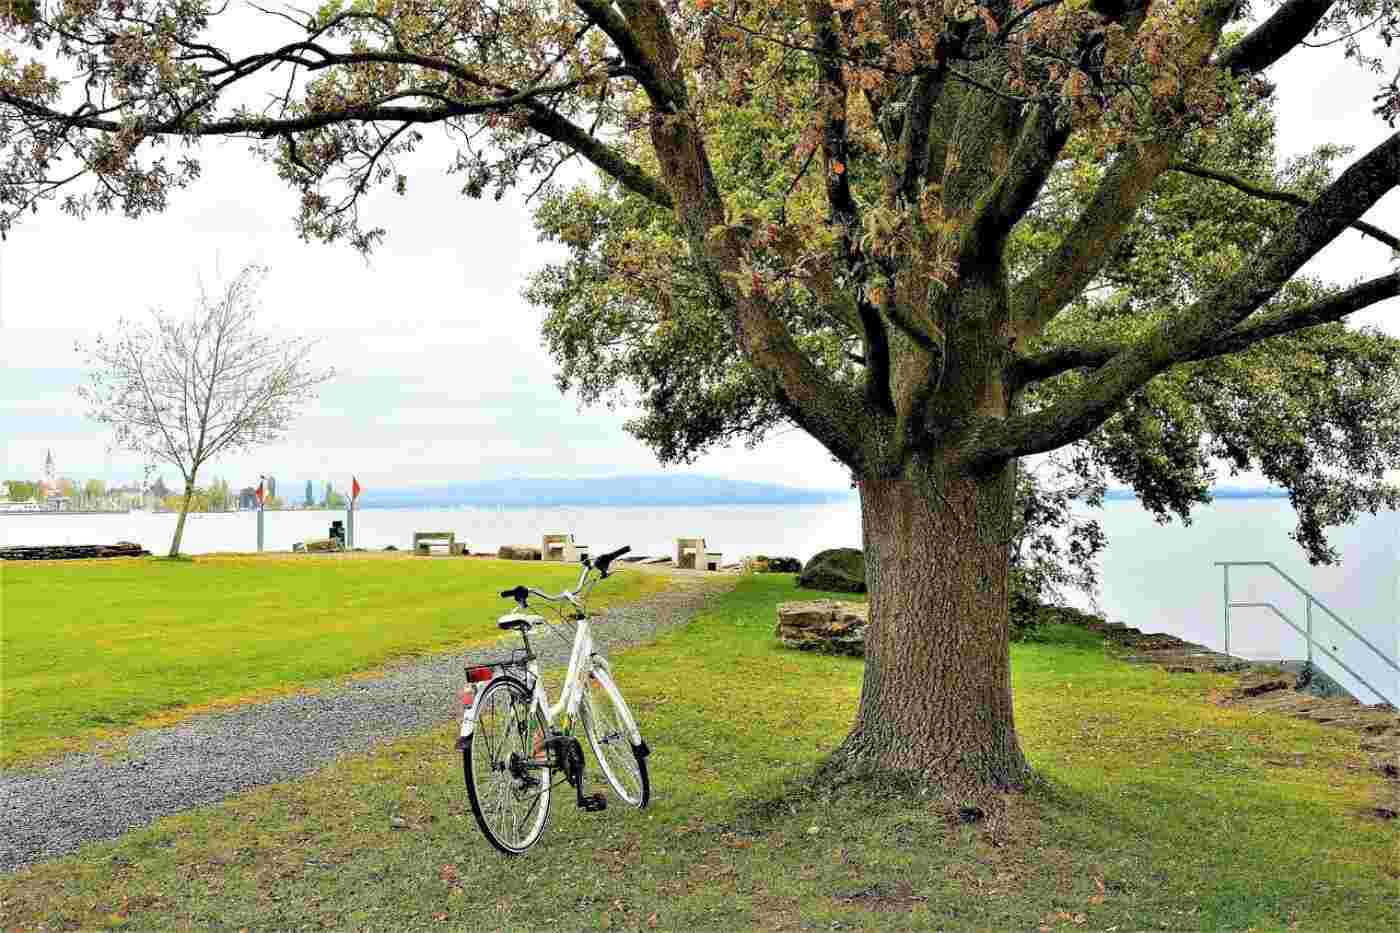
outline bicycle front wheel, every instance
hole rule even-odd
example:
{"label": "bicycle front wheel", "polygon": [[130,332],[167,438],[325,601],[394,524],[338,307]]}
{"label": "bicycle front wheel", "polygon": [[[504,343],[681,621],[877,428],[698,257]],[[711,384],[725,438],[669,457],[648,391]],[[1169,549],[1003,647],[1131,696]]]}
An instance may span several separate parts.
{"label": "bicycle front wheel", "polygon": [[633,721],[620,693],[607,674],[600,669],[590,678],[580,704],[580,712],[583,726],[596,760],[617,796],[625,803],[640,809],[646,807],[650,793],[649,778],[645,756],[641,747],[633,745],[626,723]]}
{"label": "bicycle front wheel", "polygon": [[551,771],[544,763],[544,724],[534,710],[533,698],[522,683],[504,676],[489,683],[477,701],[475,728],[463,751],[464,776],[473,812],[485,836],[498,850],[509,855],[520,855],[537,841],[545,827],[550,801]]}

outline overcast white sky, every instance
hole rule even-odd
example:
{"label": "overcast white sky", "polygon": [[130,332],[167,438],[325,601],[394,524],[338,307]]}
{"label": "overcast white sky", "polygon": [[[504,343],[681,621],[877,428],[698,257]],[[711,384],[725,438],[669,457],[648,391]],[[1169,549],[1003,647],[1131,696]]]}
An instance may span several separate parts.
{"label": "overcast white sky", "polygon": [[[286,485],[328,479],[343,488],[353,471],[364,485],[381,487],[508,477],[649,473],[661,470],[651,454],[623,431],[624,413],[579,407],[554,389],[552,362],[539,343],[540,313],[518,297],[524,278],[548,257],[519,198],[470,200],[457,194],[456,179],[442,175],[446,152],[426,150],[416,162],[407,198],[381,193],[368,202],[367,217],[390,233],[368,265],[348,247],[301,243],[291,230],[292,194],[241,143],[230,141],[203,146],[204,179],[175,197],[168,213],[136,221],[104,216],[79,222],[44,209],[0,246],[0,478],[36,477],[50,448],[61,475],[119,481],[139,477],[141,464],[129,454],[109,451],[100,426],[86,420],[74,389],[83,375],[74,343],[155,305],[178,311],[190,306],[199,274],[210,282],[252,260],[272,267],[262,294],[266,326],[320,339],[317,361],[336,366],[337,376],[281,444],[218,462],[210,471],[242,486],[269,472]],[[1281,152],[1291,155],[1324,141],[1350,143],[1362,153],[1392,132],[1369,112],[1376,78],[1343,62],[1337,49],[1298,51],[1272,74],[1280,86]],[[845,470],[808,437],[792,430],[753,451],[738,447],[714,453],[688,469],[713,475],[823,488],[845,488]],[[1309,269],[1343,281],[1388,271],[1387,249],[1348,232]],[[1373,222],[1400,231],[1400,197],[1394,192],[1367,216]],[[1400,334],[1400,302],[1390,301],[1364,318]]]}

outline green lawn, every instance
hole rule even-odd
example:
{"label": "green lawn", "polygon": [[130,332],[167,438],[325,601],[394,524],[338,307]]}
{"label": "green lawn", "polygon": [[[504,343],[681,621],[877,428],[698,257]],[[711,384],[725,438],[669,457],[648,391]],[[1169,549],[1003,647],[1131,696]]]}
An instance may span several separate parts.
{"label": "green lawn", "polygon": [[[56,562],[0,562],[0,764],[9,765],[78,746],[114,729],[171,718],[196,707],[272,694],[323,678],[369,669],[401,656],[480,643],[499,635],[493,620],[509,607],[498,591],[521,582],[556,591],[574,583],[578,567],[471,559],[453,560],[379,554],[347,556],[215,556],[176,561],[154,559]],[[663,587],[665,577],[633,573],[619,576],[598,588],[597,606]]]}
{"label": "green lawn", "polygon": [[1050,642],[1014,648],[1019,729],[1044,783],[979,824],[956,825],[938,805],[875,788],[814,795],[807,777],[847,728],[862,677],[860,662],[785,652],[773,645],[773,605],[798,596],[787,577],[749,577],[689,628],[612,659],[619,683],[637,710],[652,748],[653,808],[580,813],[559,795],[545,839],[523,859],[500,858],[484,843],[469,812],[450,727],[344,760],[310,779],[257,790],[0,880],[0,924],[26,928],[473,929],[850,930],[1394,930],[1400,927],[1400,870],[1396,828],[1363,814],[1378,776],[1359,770],[1355,735],[1309,723],[1212,705],[1206,693],[1231,682],[1225,675],[1187,676],[1116,662],[1082,630],[1053,629]]}

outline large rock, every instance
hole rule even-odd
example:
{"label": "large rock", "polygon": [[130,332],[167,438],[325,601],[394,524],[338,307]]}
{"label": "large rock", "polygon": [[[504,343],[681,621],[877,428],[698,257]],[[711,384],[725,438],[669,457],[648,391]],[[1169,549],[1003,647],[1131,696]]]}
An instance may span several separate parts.
{"label": "large rock", "polygon": [[850,548],[838,548],[820,551],[804,566],[798,580],[798,585],[804,588],[836,592],[863,593],[867,591],[865,572],[865,559],[862,551]]}
{"label": "large rock", "polygon": [[865,633],[868,622],[868,604],[831,600],[781,603],[777,609],[777,636],[785,647],[824,653],[858,656],[864,656]]}

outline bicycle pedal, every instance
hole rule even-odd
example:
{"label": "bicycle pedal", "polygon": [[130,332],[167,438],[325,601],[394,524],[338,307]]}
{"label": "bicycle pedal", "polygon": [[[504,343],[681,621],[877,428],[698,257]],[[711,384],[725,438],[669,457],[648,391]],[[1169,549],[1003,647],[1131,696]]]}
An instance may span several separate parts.
{"label": "bicycle pedal", "polygon": [[606,798],[602,793],[590,795],[580,795],[578,802],[578,806],[582,809],[588,812],[598,812],[606,810],[607,806],[607,802]]}

